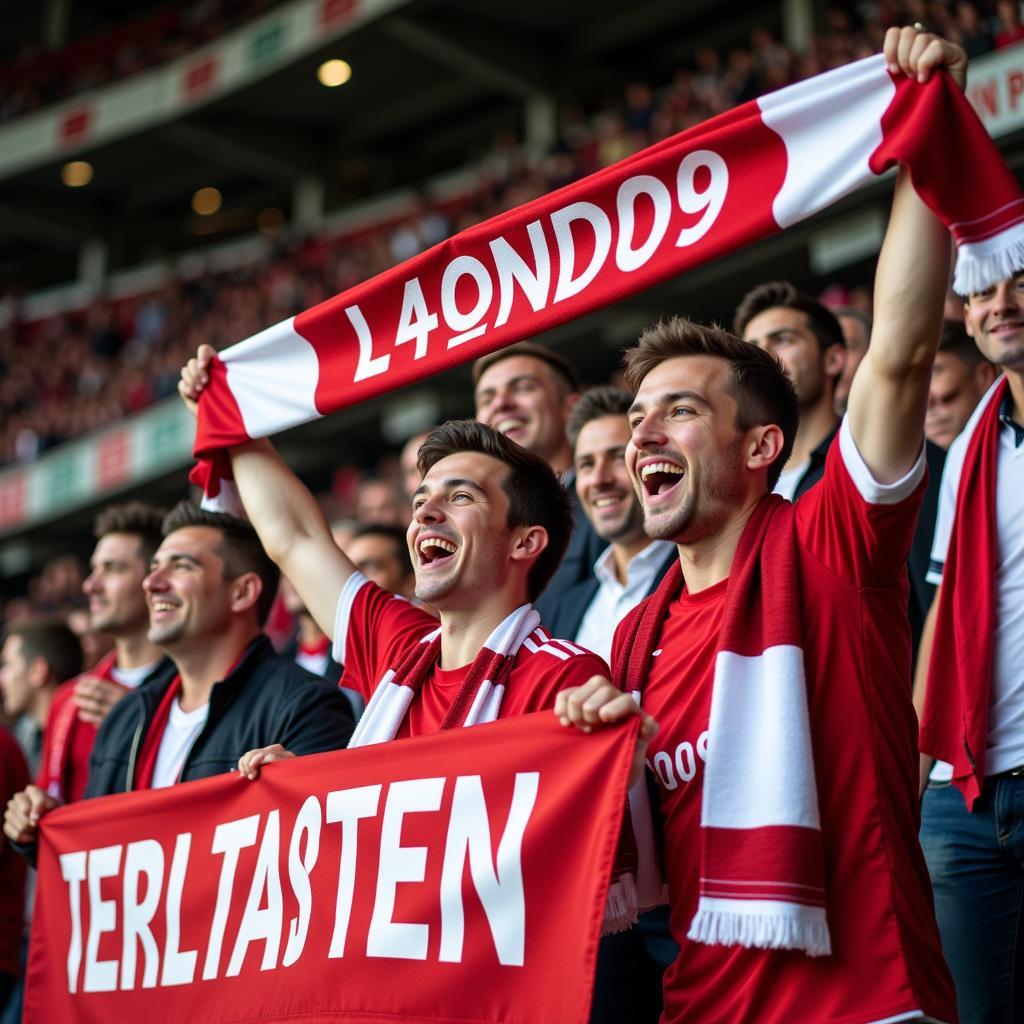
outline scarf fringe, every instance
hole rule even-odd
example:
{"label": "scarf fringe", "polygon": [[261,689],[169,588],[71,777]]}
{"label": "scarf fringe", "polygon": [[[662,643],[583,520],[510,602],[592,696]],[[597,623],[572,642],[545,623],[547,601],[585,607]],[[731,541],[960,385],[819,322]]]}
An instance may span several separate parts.
{"label": "scarf fringe", "polygon": [[247,522],[248,518],[235,483],[232,479],[221,478],[219,482],[219,489],[215,495],[204,493],[201,503],[202,510],[228,514]]}
{"label": "scarf fringe", "polygon": [[626,871],[613,881],[608,890],[601,934],[606,935],[626,931],[638,921],[638,897],[635,876]]}
{"label": "scarf fringe", "polygon": [[688,939],[710,945],[738,945],[748,948],[779,949],[798,949],[810,956],[826,956],[832,953],[829,931],[823,908],[802,908],[796,913],[778,912],[752,912],[748,910],[728,910],[703,908],[699,906],[688,933]]}
{"label": "scarf fringe", "polygon": [[[1002,233],[1007,236],[995,251],[978,252],[974,250],[982,246],[977,243],[966,244],[960,249],[954,274],[953,289],[961,298],[980,292],[1001,280],[1009,279],[1024,266],[1024,237],[1018,225]],[[986,251],[990,243],[985,243]]]}

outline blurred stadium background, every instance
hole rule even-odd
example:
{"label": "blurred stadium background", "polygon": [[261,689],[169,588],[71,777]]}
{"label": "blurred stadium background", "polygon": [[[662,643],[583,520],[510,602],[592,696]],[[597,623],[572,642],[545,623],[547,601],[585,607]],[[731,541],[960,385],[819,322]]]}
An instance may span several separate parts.
{"label": "blurred stadium background", "polygon": [[[42,0],[41,4],[7,5],[0,47],[0,570],[4,616],[74,606],[95,509],[111,500],[137,496],[168,504],[187,493],[192,425],[173,393],[179,366],[201,341],[223,348],[387,268],[469,224],[510,208],[768,90],[877,51],[886,26],[916,21],[961,42],[972,56],[971,99],[1017,174],[1024,164],[1024,44],[1018,3],[981,0],[867,0],[829,4],[813,0],[586,0],[203,0],[178,6],[155,0]],[[757,281],[784,276],[831,302],[870,311],[870,285],[886,214],[889,185],[883,182],[796,229],[541,338],[576,362],[588,384],[612,377],[622,349],[645,323],[672,311],[728,323],[736,300]],[[449,416],[472,412],[470,373],[466,369],[293,431],[280,440],[285,455],[339,517],[352,516],[361,478],[398,479],[397,453],[405,439]]]}

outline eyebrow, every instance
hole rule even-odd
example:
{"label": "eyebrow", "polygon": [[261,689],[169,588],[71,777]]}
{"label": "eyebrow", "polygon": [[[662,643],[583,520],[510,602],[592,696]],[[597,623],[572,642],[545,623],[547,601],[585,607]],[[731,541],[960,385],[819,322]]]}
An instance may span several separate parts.
{"label": "eyebrow", "polygon": [[[478,483],[468,478],[447,478],[440,482],[435,489],[451,489],[459,487],[467,487],[476,491],[481,494],[486,494],[485,489]],[[413,498],[418,496],[422,493],[426,493],[428,490],[426,483],[421,483],[414,493]]]}
{"label": "eyebrow", "polygon": [[[707,398],[695,391],[689,390],[682,390],[661,395],[653,404],[658,405],[667,405],[677,401],[684,400],[694,401],[710,409],[711,405]],[[629,408],[627,415],[643,411],[645,405],[637,399]]]}
{"label": "eyebrow", "polygon": [[[182,552],[172,552],[163,554],[163,561],[172,561],[185,560],[196,566],[201,566],[201,561],[197,558],[189,554]],[[160,559],[159,553],[150,560],[150,566],[152,567],[156,565]]]}

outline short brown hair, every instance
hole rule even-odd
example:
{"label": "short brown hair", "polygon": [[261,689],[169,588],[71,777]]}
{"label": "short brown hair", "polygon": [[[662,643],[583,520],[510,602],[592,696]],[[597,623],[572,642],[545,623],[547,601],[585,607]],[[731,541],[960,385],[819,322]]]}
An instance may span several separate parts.
{"label": "short brown hair", "polygon": [[573,518],[569,498],[560,480],[544,459],[489,427],[474,420],[450,420],[431,431],[419,449],[417,463],[421,475],[425,475],[435,463],[448,456],[463,452],[477,452],[497,459],[509,468],[502,486],[509,499],[508,526],[540,525],[547,531],[548,544],[530,570],[527,580],[528,597],[532,602],[542,592],[561,562],[568,545],[573,525]]}
{"label": "short brown hair", "polygon": [[94,537],[97,541],[109,534],[118,533],[136,536],[139,540],[139,557],[148,565],[163,538],[162,524],[167,511],[137,500],[108,506],[98,513],[94,521]]}
{"label": "short brown hair", "polygon": [[839,320],[828,308],[814,298],[799,291],[790,282],[769,282],[758,286],[751,290],[742,298],[735,312],[733,330],[737,337],[742,337],[749,322],[756,316],[771,308],[784,308],[803,313],[807,318],[808,326],[822,350],[838,345],[845,348],[845,340]]}
{"label": "short brown hair", "polygon": [[624,422],[633,400],[631,394],[623,389],[609,385],[602,385],[587,389],[573,408],[567,423],[566,431],[574,450],[581,430],[586,424],[596,419],[612,416],[620,416]]}
{"label": "short brown hair", "polygon": [[938,352],[952,355],[971,369],[988,361],[978,348],[973,338],[968,335],[962,321],[949,319],[945,319],[942,324],[938,347]]}
{"label": "short brown hair", "polygon": [[80,641],[63,620],[55,617],[31,617],[17,620],[7,627],[7,638],[16,637],[20,638],[21,654],[26,663],[40,656],[46,663],[52,678],[57,685],[77,675],[82,671],[83,655]]}
{"label": "short brown hair", "polygon": [[405,530],[401,527],[389,524],[367,523],[359,526],[352,532],[352,540],[367,536],[374,537],[381,537],[391,541],[394,546],[395,556],[399,563],[404,577],[410,577],[413,573],[413,567],[408,547]]}
{"label": "short brown hair", "polygon": [[472,374],[474,385],[478,384],[481,377],[487,369],[505,359],[517,356],[525,356],[535,358],[545,363],[551,371],[562,396],[580,391],[581,386],[578,374],[572,363],[559,353],[540,345],[530,342],[521,342],[501,349],[479,358],[473,363]]}
{"label": "short brown hair", "polygon": [[262,587],[256,608],[258,622],[262,628],[266,620],[278,589],[280,573],[265,551],[254,528],[247,522],[232,515],[206,510],[184,499],[163,519],[162,530],[164,538],[180,529],[195,526],[211,527],[221,532],[223,538],[214,550],[223,560],[225,577],[230,581],[248,572],[255,572],[261,580]]}
{"label": "short brown hair", "polygon": [[624,354],[624,377],[629,387],[636,391],[648,373],[665,360],[687,356],[709,356],[725,360],[730,365],[731,375],[727,390],[737,404],[736,422],[738,430],[745,431],[754,426],[774,424],[783,432],[783,447],[768,471],[768,490],[774,487],[792,451],[799,419],[797,399],[793,384],[781,363],[774,355],[736,337],[716,325],[701,325],[682,317],[672,317],[648,328],[641,335],[637,345]]}

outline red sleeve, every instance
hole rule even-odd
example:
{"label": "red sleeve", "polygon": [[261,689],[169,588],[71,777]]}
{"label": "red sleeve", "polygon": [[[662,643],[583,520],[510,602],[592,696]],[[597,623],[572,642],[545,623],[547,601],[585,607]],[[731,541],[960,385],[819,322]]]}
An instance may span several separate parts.
{"label": "red sleeve", "polygon": [[902,480],[886,486],[875,481],[856,448],[846,420],[828,451],[823,479],[799,498],[796,504],[796,526],[801,546],[838,577],[858,587],[889,586],[899,579],[909,555],[926,482],[923,448],[917,464]]}
{"label": "red sleeve", "polygon": [[[437,619],[408,601],[384,590],[368,580],[363,580],[350,600],[346,613],[339,611],[334,647],[335,658],[344,666],[340,684],[359,693],[368,700],[387,669],[395,666],[400,658],[409,648],[438,626]],[[343,629],[345,636],[340,645],[338,635]],[[341,602],[347,600],[343,591]]]}

